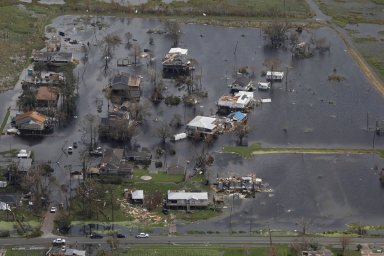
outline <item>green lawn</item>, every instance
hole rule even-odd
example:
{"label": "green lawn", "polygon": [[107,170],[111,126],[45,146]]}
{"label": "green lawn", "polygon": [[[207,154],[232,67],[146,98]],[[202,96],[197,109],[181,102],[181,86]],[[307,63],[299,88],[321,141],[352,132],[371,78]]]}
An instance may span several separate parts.
{"label": "green lawn", "polygon": [[234,153],[239,154],[246,158],[250,157],[254,154],[292,154],[296,153],[305,154],[373,154],[371,153],[377,154],[382,158],[384,155],[384,151],[381,149],[372,150],[374,149],[362,149],[340,148],[301,148],[297,147],[293,148],[283,148],[273,147],[269,148],[267,147],[263,147],[259,144],[253,144],[247,147],[241,146],[224,146],[224,152],[230,153]]}
{"label": "green lawn", "polygon": [[46,251],[40,250],[14,250],[8,249],[5,255],[6,256],[27,256],[25,255],[32,256],[40,256],[45,255]]}
{"label": "green lawn", "polygon": [[[135,248],[129,249],[126,255],[145,256],[242,256],[247,255],[252,256],[250,255],[266,256],[265,248],[228,248],[192,247],[173,248],[159,247],[154,248]],[[287,254],[283,254],[279,253],[278,256],[288,255]]]}

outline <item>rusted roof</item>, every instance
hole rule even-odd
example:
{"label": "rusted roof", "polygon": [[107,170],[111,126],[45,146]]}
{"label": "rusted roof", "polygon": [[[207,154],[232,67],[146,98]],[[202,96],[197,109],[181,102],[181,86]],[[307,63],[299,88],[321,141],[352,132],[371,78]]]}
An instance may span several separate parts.
{"label": "rusted roof", "polygon": [[16,115],[15,120],[16,123],[20,122],[26,118],[31,118],[34,122],[39,123],[44,123],[46,120],[47,119],[46,116],[36,111],[28,111],[30,112],[21,113],[23,114]]}
{"label": "rusted roof", "polygon": [[38,88],[36,96],[36,100],[51,101],[56,101],[58,97],[58,92],[57,88],[54,87],[42,86]]}
{"label": "rusted roof", "polygon": [[128,82],[128,86],[131,87],[138,87],[140,86],[141,78],[138,76],[131,76],[133,75],[129,76]]}

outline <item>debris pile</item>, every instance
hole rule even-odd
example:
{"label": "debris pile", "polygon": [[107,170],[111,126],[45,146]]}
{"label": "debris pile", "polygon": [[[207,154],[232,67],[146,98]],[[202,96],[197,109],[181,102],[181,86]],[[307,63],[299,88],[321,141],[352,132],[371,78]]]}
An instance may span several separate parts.
{"label": "debris pile", "polygon": [[262,192],[270,192],[272,191],[269,187],[267,183],[263,183],[262,178],[257,178],[255,174],[251,175],[240,177],[235,176],[227,178],[217,178],[217,182],[215,184],[215,188],[216,192],[239,193]]}
{"label": "debris pile", "polygon": [[146,209],[141,207],[138,207],[128,203],[126,200],[119,200],[121,209],[122,209],[126,216],[129,216],[141,222],[145,221],[146,222],[158,223],[162,222],[162,218],[154,213],[150,212]]}

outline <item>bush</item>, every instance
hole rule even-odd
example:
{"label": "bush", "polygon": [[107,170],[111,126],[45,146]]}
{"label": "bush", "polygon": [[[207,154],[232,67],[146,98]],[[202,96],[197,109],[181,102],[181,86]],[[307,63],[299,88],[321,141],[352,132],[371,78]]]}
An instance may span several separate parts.
{"label": "bush", "polygon": [[1,238],[10,237],[10,231],[6,230],[0,230],[0,236]]}
{"label": "bush", "polygon": [[167,96],[165,99],[165,104],[168,105],[179,105],[181,101],[181,99],[179,97],[175,96]]}
{"label": "bush", "polygon": [[162,162],[161,161],[157,161],[156,163],[155,161],[155,167],[157,168],[161,168],[162,166]]}

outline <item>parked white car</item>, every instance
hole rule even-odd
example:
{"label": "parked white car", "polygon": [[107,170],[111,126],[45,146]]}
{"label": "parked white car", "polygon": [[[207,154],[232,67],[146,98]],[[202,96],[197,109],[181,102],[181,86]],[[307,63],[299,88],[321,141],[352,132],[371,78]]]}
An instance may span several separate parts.
{"label": "parked white car", "polygon": [[270,89],[271,87],[271,86],[270,82],[259,82],[258,85],[258,90],[262,90],[265,91]]}
{"label": "parked white car", "polygon": [[136,235],[136,238],[149,238],[149,234],[147,233],[140,233]]}
{"label": "parked white car", "polygon": [[57,238],[53,240],[53,245],[65,245],[66,241],[65,239],[61,238]]}
{"label": "parked white car", "polygon": [[57,210],[58,209],[54,206],[53,205],[50,209],[51,214],[52,213],[55,213]]}

